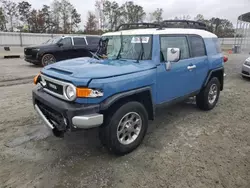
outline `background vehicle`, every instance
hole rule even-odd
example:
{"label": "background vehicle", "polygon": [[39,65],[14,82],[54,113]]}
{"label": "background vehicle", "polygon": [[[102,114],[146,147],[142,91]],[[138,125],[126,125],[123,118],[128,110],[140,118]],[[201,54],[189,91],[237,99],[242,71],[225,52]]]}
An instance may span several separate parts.
{"label": "background vehicle", "polygon": [[28,47],[24,49],[25,59],[28,62],[39,65],[45,66],[49,64],[54,63],[58,61],[69,59],[81,57],[88,57],[92,56],[90,52],[96,52],[98,47],[98,41],[99,43],[100,36],[65,36],[63,37],[53,38],[44,43],[40,45]]}
{"label": "background vehicle", "polygon": [[250,78],[250,57],[248,57],[243,64],[242,67],[241,73],[243,78]]}
{"label": "background vehicle", "polygon": [[119,27],[117,31],[104,34],[101,39],[107,43],[106,48],[106,58],[102,59],[98,54],[93,58],[83,58],[77,61],[73,59],[46,66],[34,80],[37,85],[33,92],[33,103],[36,110],[48,127],[52,129],[55,136],[63,136],[64,132],[99,127],[100,140],[111,151],[120,155],[131,152],[140,145],[147,131],[148,121],[155,118],[156,109],[181,101],[196,95],[196,103],[199,108],[206,111],[214,108],[218,101],[220,93],[223,89],[224,79],[224,58],[221,52],[217,36],[207,31],[205,23],[183,20],[175,20],[173,21],[165,21],[161,24],[144,23],[140,24],[126,24]]}

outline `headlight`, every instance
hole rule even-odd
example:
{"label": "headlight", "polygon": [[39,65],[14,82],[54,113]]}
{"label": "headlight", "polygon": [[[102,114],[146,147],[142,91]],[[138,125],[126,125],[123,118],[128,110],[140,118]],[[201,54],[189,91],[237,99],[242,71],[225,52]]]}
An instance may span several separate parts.
{"label": "headlight", "polygon": [[39,49],[33,49],[34,51],[39,52],[41,50]]}
{"label": "headlight", "polygon": [[243,64],[250,66],[250,61],[245,61],[245,63]]}
{"label": "headlight", "polygon": [[82,98],[83,98],[90,97],[88,98],[102,97],[104,94],[102,90],[98,89],[81,88],[80,88],[77,88],[76,91],[77,95],[76,93],[77,97]]}
{"label": "headlight", "polygon": [[72,85],[68,85],[67,87],[66,85],[65,93],[66,97],[70,100],[74,100],[76,97],[76,88]]}

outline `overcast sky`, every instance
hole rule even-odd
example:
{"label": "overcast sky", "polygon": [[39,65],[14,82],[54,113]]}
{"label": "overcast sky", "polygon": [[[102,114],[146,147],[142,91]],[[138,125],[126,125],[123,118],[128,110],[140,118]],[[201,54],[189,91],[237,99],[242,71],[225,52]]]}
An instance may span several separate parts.
{"label": "overcast sky", "polygon": [[[250,0],[205,0],[207,1],[199,0],[134,0],[134,3],[138,4],[144,7],[144,10],[148,13],[153,11],[157,8],[163,8],[164,11],[163,16],[164,19],[174,18],[175,16],[190,15],[192,19],[193,17],[200,13],[203,14],[205,18],[217,17],[229,19],[231,21],[235,24],[239,15],[243,13],[250,12]],[[76,8],[78,12],[82,15],[82,19],[81,28],[82,28],[86,21],[87,12],[90,10],[93,11],[95,10],[95,0],[69,0]],[[43,4],[49,4],[54,0],[26,0],[31,3],[34,8],[41,8]],[[120,5],[127,0],[116,0]],[[22,0],[14,0],[18,2]]]}

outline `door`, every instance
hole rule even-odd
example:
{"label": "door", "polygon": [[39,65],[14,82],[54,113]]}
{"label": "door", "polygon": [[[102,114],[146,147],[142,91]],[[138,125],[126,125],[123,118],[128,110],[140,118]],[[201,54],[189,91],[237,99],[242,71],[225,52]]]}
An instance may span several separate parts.
{"label": "door", "polygon": [[73,52],[72,39],[71,37],[65,37],[67,38],[63,38],[60,42],[61,45],[63,45],[59,48],[61,48],[60,54],[58,54],[58,58],[61,60],[69,59],[73,58],[74,50]]}
{"label": "door", "polygon": [[190,46],[191,52],[191,57],[193,65],[195,65],[195,71],[194,69],[195,74],[195,78],[193,82],[193,85],[196,90],[199,90],[206,79],[209,68],[208,58],[206,53],[205,44],[203,38],[197,35],[189,35],[188,38]]}
{"label": "door", "polygon": [[75,58],[81,57],[85,57],[89,55],[87,48],[88,50],[88,46],[84,37],[73,37],[74,45],[74,54]]}
{"label": "door", "polygon": [[[195,67],[193,64],[192,59],[190,59],[190,52],[188,43],[187,36],[181,35],[166,35],[160,36],[161,54],[161,62],[157,69],[157,104],[168,102],[174,99],[187,95],[191,93],[195,90],[193,86],[194,78],[195,80],[195,75],[194,71]],[[166,70],[166,66],[165,61],[167,58],[167,48],[180,48],[181,56],[179,61],[171,64],[170,70]]]}

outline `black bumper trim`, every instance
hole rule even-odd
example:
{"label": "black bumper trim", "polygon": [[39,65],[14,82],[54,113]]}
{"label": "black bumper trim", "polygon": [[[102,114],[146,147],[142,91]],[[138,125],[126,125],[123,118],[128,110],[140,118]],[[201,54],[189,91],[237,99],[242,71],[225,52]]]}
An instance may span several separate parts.
{"label": "black bumper trim", "polygon": [[100,105],[98,104],[78,104],[73,102],[65,101],[49,94],[44,91],[40,85],[38,85],[32,90],[33,105],[38,104],[49,108],[46,109],[49,111],[55,111],[56,115],[61,114],[62,116],[63,117],[67,119],[67,126],[60,126],[54,125],[57,128],[61,130],[65,127],[64,130],[70,129],[68,130],[74,131],[78,129],[74,127],[72,123],[72,118],[75,116],[83,115],[87,115],[95,113],[98,113],[100,110]]}

